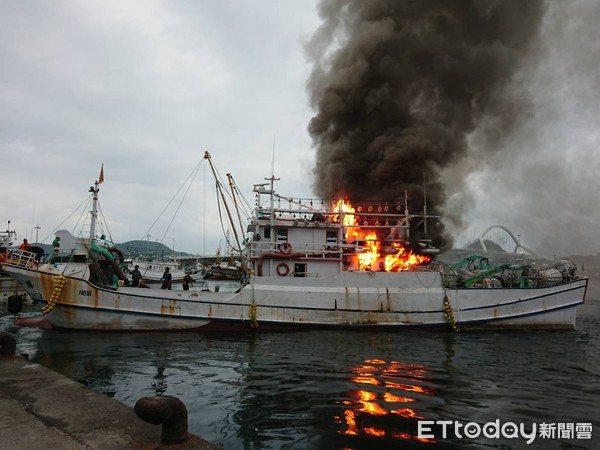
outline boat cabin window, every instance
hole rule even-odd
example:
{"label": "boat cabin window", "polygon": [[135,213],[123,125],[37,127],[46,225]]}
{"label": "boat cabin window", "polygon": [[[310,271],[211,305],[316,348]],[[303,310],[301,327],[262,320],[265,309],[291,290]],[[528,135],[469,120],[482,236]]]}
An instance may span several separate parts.
{"label": "boat cabin window", "polygon": [[307,264],[303,263],[295,263],[294,266],[294,271],[293,276],[296,277],[306,277],[307,275],[306,269]]}
{"label": "boat cabin window", "polygon": [[327,231],[326,238],[327,244],[331,245],[333,244],[337,244],[337,232],[335,231]]}
{"label": "boat cabin window", "polygon": [[367,248],[367,242],[363,240],[358,240],[354,241],[355,250],[357,251],[361,251]]}
{"label": "boat cabin window", "polygon": [[286,229],[276,229],[277,242],[277,246],[278,250],[281,250],[280,247],[281,244],[288,242],[288,230]]}
{"label": "boat cabin window", "polygon": [[264,238],[266,239],[270,239],[270,228],[266,227],[268,228],[264,228]]}

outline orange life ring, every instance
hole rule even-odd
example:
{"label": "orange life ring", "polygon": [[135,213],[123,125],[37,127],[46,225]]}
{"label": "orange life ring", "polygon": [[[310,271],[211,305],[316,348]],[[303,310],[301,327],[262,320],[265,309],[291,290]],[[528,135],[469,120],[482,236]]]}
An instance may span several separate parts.
{"label": "orange life ring", "polygon": [[276,268],[277,273],[278,275],[283,277],[288,275],[290,271],[289,266],[285,263],[281,262]]}
{"label": "orange life ring", "polygon": [[280,252],[285,255],[289,255],[292,251],[292,246],[289,242],[285,242],[281,244],[280,245]]}

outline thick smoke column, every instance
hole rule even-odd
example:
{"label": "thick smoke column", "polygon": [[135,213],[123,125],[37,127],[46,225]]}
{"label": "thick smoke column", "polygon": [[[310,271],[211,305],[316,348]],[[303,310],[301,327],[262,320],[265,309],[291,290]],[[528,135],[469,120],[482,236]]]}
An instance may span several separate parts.
{"label": "thick smoke column", "polygon": [[[468,153],[467,136],[487,118],[486,123],[493,123],[496,133],[488,133],[490,139],[509,130],[520,109],[517,99],[505,89],[537,31],[543,12],[541,1],[427,0],[412,1],[406,0],[322,0],[318,7],[323,23],[306,49],[314,67],[308,85],[312,107],[316,112],[308,127],[316,147],[315,192],[323,197],[340,196],[361,200],[394,201],[403,197],[404,190],[408,189],[411,212],[421,212],[423,208],[423,187],[426,186],[428,213],[442,214],[449,194],[440,179],[444,169],[460,162]],[[447,246],[450,242],[442,226],[438,228],[437,245]]]}

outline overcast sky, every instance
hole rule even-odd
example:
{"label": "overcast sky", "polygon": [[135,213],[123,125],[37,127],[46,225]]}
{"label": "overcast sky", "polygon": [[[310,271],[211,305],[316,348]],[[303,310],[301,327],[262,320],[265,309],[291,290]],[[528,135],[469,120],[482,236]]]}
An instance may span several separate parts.
{"label": "overcast sky", "polygon": [[[158,218],[208,149],[221,175],[230,172],[250,203],[252,186],[271,174],[273,146],[280,193],[291,196],[310,196],[315,155],[306,127],[314,113],[309,107],[305,84],[312,70],[304,55],[304,45],[320,24],[315,0],[257,1],[228,0],[162,1],[0,0],[0,153],[3,169],[0,229],[9,221],[20,237],[51,243],[52,233],[88,196],[87,191],[104,165],[105,183],[101,185],[100,200],[110,233],[116,242],[146,238],[186,252],[213,253],[223,243],[220,227],[215,219],[214,196],[209,172],[201,169],[182,204],[180,197]],[[600,252],[598,199],[600,166],[600,105],[598,101],[600,48],[598,1],[552,2],[541,27],[541,38],[529,65],[517,73],[515,82],[533,106],[529,118],[491,159],[469,171],[470,207],[465,213],[467,227],[455,229],[459,245],[491,225],[504,224],[520,235],[524,243],[544,255]],[[80,210],[62,227],[78,233]],[[476,133],[469,138],[475,155],[479,141]],[[210,188],[204,188],[205,172]]]}
{"label": "overcast sky", "polygon": [[[77,1],[1,1],[0,6],[0,152],[2,156],[4,193],[0,208],[0,221],[9,221],[20,236],[52,242],[48,235],[86,199],[88,187],[96,180],[104,163],[105,183],[101,185],[100,201],[111,235],[118,242],[142,238],[208,150],[223,177],[229,171],[252,202],[251,187],[271,174],[273,141],[275,145],[275,172],[293,195],[309,194],[312,151],[306,127],[311,116],[304,86],[310,70],[303,55],[303,43],[318,25],[314,3],[306,1]],[[204,169],[201,169],[174,219],[174,208],[168,209],[150,232],[150,241],[162,240],[169,222],[173,222],[162,243],[186,252],[213,252],[218,248],[222,230],[210,218],[203,220],[205,194],[208,214],[214,202],[213,189],[203,190]],[[71,231],[74,221],[63,226]]]}

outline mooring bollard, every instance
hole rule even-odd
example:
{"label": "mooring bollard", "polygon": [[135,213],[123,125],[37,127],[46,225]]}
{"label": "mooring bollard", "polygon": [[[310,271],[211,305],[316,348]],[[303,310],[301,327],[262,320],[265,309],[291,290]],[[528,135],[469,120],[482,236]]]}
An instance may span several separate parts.
{"label": "mooring bollard", "polygon": [[17,314],[21,312],[22,311],[23,303],[23,298],[19,295],[15,293],[7,298],[7,309],[9,313],[13,314]]}
{"label": "mooring bollard", "polygon": [[185,442],[189,438],[188,427],[188,415],[186,407],[178,398],[170,396],[160,396],[156,397],[145,397],[138,400],[135,405],[134,410],[137,416],[146,422],[156,425],[162,424],[161,441],[166,444]]}
{"label": "mooring bollard", "polygon": [[0,356],[14,356],[16,353],[16,337],[12,334],[5,332],[0,332]]}

